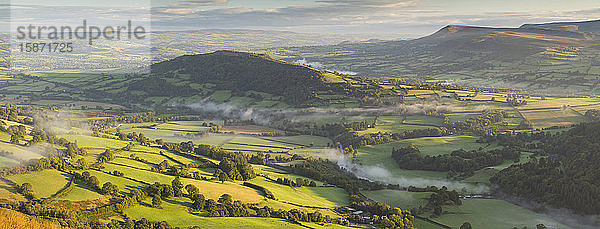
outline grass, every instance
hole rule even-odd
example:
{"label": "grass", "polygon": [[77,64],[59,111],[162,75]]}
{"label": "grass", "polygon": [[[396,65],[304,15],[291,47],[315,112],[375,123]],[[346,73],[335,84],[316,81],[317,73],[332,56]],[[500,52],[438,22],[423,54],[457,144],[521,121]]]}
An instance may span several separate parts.
{"label": "grass", "polygon": [[217,146],[221,145],[230,140],[234,137],[233,135],[225,134],[212,134],[212,133],[206,136],[203,136],[197,139],[194,139],[193,142],[197,144],[206,144],[210,145]]}
{"label": "grass", "polygon": [[[192,184],[200,189],[200,193],[204,194],[208,198],[217,199],[223,194],[227,193],[232,195],[236,199],[251,203],[259,202],[263,198],[256,190],[231,182],[219,183],[221,182],[205,181],[185,178],[181,178],[183,185]],[[105,171],[110,172],[117,170],[123,172],[127,178],[128,177],[151,184],[158,182],[164,184],[170,184],[176,177],[168,175],[142,170],[111,164],[105,164]]]}
{"label": "grass", "polygon": [[545,128],[555,126],[565,126],[580,123],[588,120],[582,115],[585,110],[593,107],[600,103],[600,99],[596,98],[547,98],[544,100],[532,100],[526,105],[518,107],[518,108],[525,118],[533,123],[535,128]]}
{"label": "grass", "polygon": [[122,148],[126,146],[128,142],[117,140],[97,137],[84,135],[58,135],[57,138],[64,138],[72,142],[76,142],[79,147],[105,148]]}
{"label": "grass", "polygon": [[566,126],[583,122],[588,120],[586,118],[568,109],[564,110],[560,109],[553,110],[542,110],[524,111],[520,111],[526,119],[532,122],[535,128],[545,128],[555,126]]}
{"label": "grass", "polygon": [[366,166],[375,166],[386,170],[380,176],[379,178],[390,179],[393,177],[411,177],[431,179],[439,179],[447,177],[445,172],[420,171],[418,170],[408,170],[400,169],[394,160],[392,160],[391,155],[392,148],[398,148],[407,144],[396,142],[392,143],[362,147],[358,149],[357,158],[355,159],[355,163]]}
{"label": "grass", "polygon": [[264,187],[273,192],[275,196],[278,200],[296,204],[306,206],[327,207],[342,206],[348,204],[348,194],[343,189],[337,188],[311,187],[293,188],[289,186],[279,184],[261,177],[257,177],[250,182]]}
{"label": "grass", "polygon": [[[273,218],[243,217],[204,217],[195,215],[188,212],[185,206],[190,201],[186,198],[170,198],[172,199],[163,200],[162,209],[157,209],[142,205],[137,205],[126,210],[125,212],[130,218],[137,219],[145,218],[157,221],[166,221],[171,225],[177,227],[184,227],[199,226],[202,228],[278,228],[292,229],[293,228],[304,229],[305,227],[281,219]],[[305,223],[312,228],[325,228],[313,223]],[[337,225],[327,224],[326,228],[343,228]],[[150,204],[151,200],[147,199],[145,204]]]}
{"label": "grass", "polygon": [[364,131],[359,131],[360,134],[383,132],[396,133],[400,133],[409,130],[420,129],[435,128],[442,125],[442,120],[439,118],[427,116],[381,116],[377,121],[375,128],[370,128]]}
{"label": "grass", "polygon": [[291,117],[295,120],[303,122],[310,122],[314,123],[318,125],[332,124],[339,123],[343,121],[345,122],[362,121],[366,121],[370,123],[374,121],[375,117],[371,116],[324,116],[304,115],[299,115]]}
{"label": "grass", "polygon": [[400,184],[404,186],[424,186],[429,185],[446,186],[450,189],[480,190],[481,186],[462,182],[446,181],[447,173],[443,172],[418,170],[407,170],[399,168],[397,164],[391,157],[391,153],[392,149],[402,147],[412,143],[419,146],[423,155],[433,155],[448,154],[457,149],[473,150],[472,149],[484,148],[488,145],[475,142],[477,138],[472,136],[449,136],[447,137],[431,137],[412,139],[384,144],[362,147],[358,149],[357,157],[354,160],[355,164],[361,165],[359,172],[363,173],[370,178],[394,184]]}
{"label": "grass", "polygon": [[[428,155],[433,156],[445,154],[448,154],[455,150],[461,149],[468,150],[475,150],[481,148],[486,148],[487,144],[477,143],[478,137],[466,135],[460,135],[458,136],[432,137],[427,137],[411,139],[404,140],[399,142],[395,144],[397,148],[403,145],[407,145],[412,144],[418,147],[423,155]],[[391,149],[389,152],[391,153]]]}
{"label": "grass", "polygon": [[[121,177],[119,177],[107,174],[106,173],[93,170],[88,170],[88,171],[92,176],[96,176],[98,179],[101,185],[102,185],[107,182],[111,182],[113,184],[118,186],[120,193],[125,194],[129,194],[130,190],[135,188],[137,189],[144,188],[146,185],[142,183],[134,181]],[[65,198],[69,198],[70,194],[65,197]],[[125,177],[129,176],[125,173]]]}
{"label": "grass", "polygon": [[[114,158],[111,162],[122,164],[135,167],[138,168],[149,170],[153,167],[152,166],[148,164],[130,159],[126,158],[116,157],[118,158]],[[139,152],[136,156],[140,154]],[[144,155],[146,155],[145,153]]]}
{"label": "grass", "polygon": [[549,97],[544,100],[539,100],[532,102],[530,102],[526,105],[518,107],[521,109],[530,109],[551,108],[560,108],[564,105],[569,106],[575,106],[590,105],[600,103],[600,99],[596,98],[551,98]]}
{"label": "grass", "polygon": [[379,190],[375,191],[363,191],[362,193],[368,197],[376,201],[385,203],[391,206],[396,207],[407,210],[415,208],[422,206],[428,202],[424,199],[429,197],[433,193],[427,192],[408,192],[397,190]]}
{"label": "grass", "polygon": [[250,150],[258,152],[261,152],[270,150],[276,152],[282,151],[286,152],[292,149],[293,148],[283,147],[273,147],[258,145],[249,145],[246,143],[240,143],[237,142],[233,143],[227,143],[220,146],[224,149],[234,151],[239,150],[241,151]]}
{"label": "grass", "polygon": [[292,144],[303,145],[308,146],[312,144],[315,146],[319,146],[323,147],[333,143],[330,139],[324,137],[307,135],[298,135],[294,136],[290,136],[270,137],[266,137],[260,138],[270,141],[282,142],[286,142],[290,144],[287,145],[294,145]]}
{"label": "grass", "polygon": [[[20,164],[20,162],[15,160],[11,158],[0,156],[0,168],[4,168],[9,167],[16,166]],[[1,143],[0,142],[0,146],[3,146],[5,146]],[[4,147],[3,147],[3,151],[4,149]]]}
{"label": "grass", "polygon": [[99,194],[96,192],[89,189],[89,187],[78,184],[75,184],[74,188],[66,195],[58,199],[64,200],[75,201],[79,201],[92,200],[102,198],[105,196]]}
{"label": "grass", "polygon": [[15,202],[26,201],[25,197],[17,193],[17,191],[13,186],[9,185],[6,181],[2,180],[0,180],[0,199],[4,201],[4,200],[12,202]]}
{"label": "grass", "polygon": [[457,228],[465,222],[470,222],[474,228],[503,229],[516,227],[521,228],[525,227],[534,228],[538,224],[543,224],[549,228],[570,228],[561,224],[547,216],[539,214],[502,200],[488,199],[462,199],[463,206],[444,206],[443,210],[449,214],[445,214],[437,218],[432,218],[434,221]]}
{"label": "grass", "polygon": [[6,178],[20,185],[24,183],[28,183],[32,184],[33,189],[35,197],[42,198],[49,197],[57,192],[65,186],[68,182],[69,178],[68,174],[55,170],[45,170],[41,171],[31,172],[9,176]]}
{"label": "grass", "polygon": [[415,219],[414,223],[416,228],[421,229],[438,229],[443,228],[436,225],[425,221],[420,219],[415,218]]}
{"label": "grass", "polygon": [[280,201],[268,199],[263,200],[258,206],[259,207],[269,206],[271,208],[275,209],[290,210],[295,209],[306,212],[319,212],[324,215],[327,215],[333,218],[338,218],[339,216],[336,212],[331,209],[319,209],[315,208],[301,207],[294,205],[285,203]]}
{"label": "grass", "polygon": [[[142,152],[138,151],[132,152],[134,151],[122,151],[117,154],[117,155],[129,158],[131,154],[133,154],[141,159],[142,159],[146,160],[151,163],[158,164],[165,160],[167,160],[169,164],[173,164],[176,163],[170,160],[166,157],[158,154]],[[127,159],[121,159],[118,161],[126,162],[122,164],[130,165],[134,166],[139,165],[139,162]],[[148,166],[141,165],[140,168],[147,168]]]}
{"label": "grass", "polygon": [[231,91],[229,90],[217,90],[219,91],[215,91],[211,96],[211,99],[216,102],[218,103],[222,103],[230,99],[231,97]]}
{"label": "grass", "polygon": [[232,132],[240,134],[249,134],[256,135],[268,133],[274,133],[279,131],[279,130],[267,127],[260,126],[254,125],[244,125],[240,126],[223,126],[221,130],[221,131],[226,132]]}

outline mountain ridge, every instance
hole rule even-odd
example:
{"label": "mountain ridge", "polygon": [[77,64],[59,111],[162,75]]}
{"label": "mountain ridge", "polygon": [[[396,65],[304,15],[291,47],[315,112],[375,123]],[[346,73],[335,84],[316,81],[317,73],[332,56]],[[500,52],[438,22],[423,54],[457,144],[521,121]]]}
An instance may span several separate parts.
{"label": "mountain ridge", "polygon": [[[507,88],[517,88],[563,95],[573,93],[597,92],[600,84],[600,34],[570,30],[546,25],[508,28],[483,27],[459,25],[448,25],[430,35],[412,40],[398,40],[373,43],[343,44],[314,47],[292,47],[269,49],[265,52],[285,60],[291,61],[302,59],[312,62],[319,62],[331,69],[356,72],[365,77],[389,77],[412,78],[431,80],[442,80],[472,86],[489,86]],[[586,25],[588,29],[599,23],[598,21],[578,22]]]}
{"label": "mountain ridge", "polygon": [[558,30],[563,30],[583,32],[594,33],[600,33],[600,20],[593,20],[589,21],[565,22],[553,22],[549,23],[531,24],[523,24],[520,28],[544,28]]}

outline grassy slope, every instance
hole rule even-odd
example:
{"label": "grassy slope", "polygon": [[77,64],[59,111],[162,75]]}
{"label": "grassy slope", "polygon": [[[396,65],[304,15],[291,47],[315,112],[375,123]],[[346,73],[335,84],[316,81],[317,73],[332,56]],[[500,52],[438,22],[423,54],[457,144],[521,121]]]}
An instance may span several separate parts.
{"label": "grassy slope", "polygon": [[344,190],[337,188],[311,187],[294,188],[276,183],[261,177],[258,177],[250,182],[264,187],[273,192],[275,196],[278,200],[305,206],[327,207],[331,207],[343,205],[348,205],[348,195]]}
{"label": "grassy slope", "polygon": [[[243,217],[222,217],[214,218],[197,216],[187,212],[185,205],[189,203],[189,200],[185,198],[174,198],[171,200],[165,200],[161,206],[163,209],[157,209],[146,206],[138,205],[135,206],[126,210],[126,214],[134,219],[149,218],[156,220],[169,222],[173,226],[186,227],[192,225],[196,225],[202,228],[221,228],[225,227],[230,228],[305,228],[299,225],[290,223],[281,219],[267,218]],[[341,228],[340,226],[328,224],[326,228]],[[323,228],[315,224],[306,224],[314,228]],[[150,199],[146,199],[146,204],[150,204]]]}
{"label": "grassy slope", "polygon": [[372,199],[376,201],[383,202],[391,206],[397,207],[403,209],[409,209],[416,208],[427,203],[426,199],[433,193],[427,192],[408,192],[396,190],[378,190],[376,191],[363,191],[362,193]]}
{"label": "grassy slope", "polygon": [[433,155],[448,154],[457,149],[471,150],[486,146],[486,144],[475,143],[477,138],[472,136],[450,136],[446,137],[429,137],[405,140],[401,141],[378,145],[362,147],[358,150],[357,162],[364,165],[373,166],[380,166],[390,171],[392,175],[405,177],[426,178],[432,178],[437,179],[446,177],[446,172],[440,172],[413,170],[407,170],[399,169],[395,161],[391,159],[391,152],[393,148],[399,148],[411,144],[417,145],[421,150],[422,154],[427,155]]}
{"label": "grassy slope", "polygon": [[463,206],[451,207],[444,207],[444,212],[451,212],[455,214],[445,214],[438,218],[432,220],[454,227],[458,227],[465,222],[471,222],[473,228],[503,229],[515,227],[521,228],[526,226],[529,228],[535,228],[535,225],[542,223],[550,228],[569,228],[544,215],[537,214],[524,208],[514,205],[502,200],[482,199],[464,199]]}
{"label": "grassy slope", "polygon": [[6,178],[20,185],[24,183],[31,183],[33,187],[34,195],[40,198],[44,197],[48,197],[54,194],[65,186],[68,182],[68,177],[66,173],[60,172],[56,170],[42,170],[44,171],[31,172],[9,176]]}

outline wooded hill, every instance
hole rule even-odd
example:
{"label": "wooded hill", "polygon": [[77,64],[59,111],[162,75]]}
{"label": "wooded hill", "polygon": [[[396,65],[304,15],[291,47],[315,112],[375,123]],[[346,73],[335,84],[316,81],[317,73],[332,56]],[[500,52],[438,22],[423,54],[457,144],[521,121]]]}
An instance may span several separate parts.
{"label": "wooded hill", "polygon": [[[243,52],[225,51],[219,51],[207,54],[182,56],[169,61],[159,63],[152,65],[152,73],[149,77],[131,84],[128,91],[143,91],[148,96],[172,96],[191,95],[201,93],[207,87],[216,90],[230,90],[234,93],[253,91],[268,93],[275,96],[282,96],[284,101],[290,104],[299,105],[310,103],[316,99],[315,92],[324,90],[328,87],[323,80],[323,74],[319,71],[305,66],[297,65],[273,59],[267,56]],[[170,79],[179,79],[176,83]],[[193,87],[194,83],[200,87]]]}
{"label": "wooded hill", "polygon": [[600,137],[600,122],[581,124],[568,131],[553,135],[545,135],[532,149],[541,150],[543,156],[547,154],[547,158],[534,159],[530,162],[518,165],[514,165],[501,171],[491,178],[491,182],[498,185],[504,192],[535,201],[544,202],[557,207],[563,207],[571,209],[578,213],[585,214],[597,214],[600,210],[600,201],[597,197],[600,193],[600,163]]}

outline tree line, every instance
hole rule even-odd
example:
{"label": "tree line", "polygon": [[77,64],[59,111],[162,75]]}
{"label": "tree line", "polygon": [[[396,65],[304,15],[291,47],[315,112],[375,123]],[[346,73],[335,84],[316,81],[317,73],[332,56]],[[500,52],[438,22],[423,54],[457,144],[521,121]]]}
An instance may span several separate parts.
{"label": "tree line", "polygon": [[556,207],[564,207],[581,214],[595,214],[600,212],[600,199],[596,198],[600,193],[600,174],[596,171],[600,171],[600,132],[600,122],[577,125],[570,130],[553,134],[535,135],[539,139],[536,144],[528,144],[541,158],[532,158],[530,162],[514,165],[495,174],[489,181],[495,184],[503,191],[513,195],[535,201],[546,203]]}
{"label": "tree line", "polygon": [[510,160],[518,162],[521,154],[519,150],[514,148],[508,147],[486,151],[478,150],[466,151],[462,149],[456,150],[448,154],[433,156],[427,155],[423,156],[418,148],[412,145],[396,149],[392,149],[391,157],[396,161],[400,168],[412,170],[445,171],[443,172],[459,173],[463,177],[471,175],[475,171],[479,170],[483,168],[502,164],[506,160]]}

